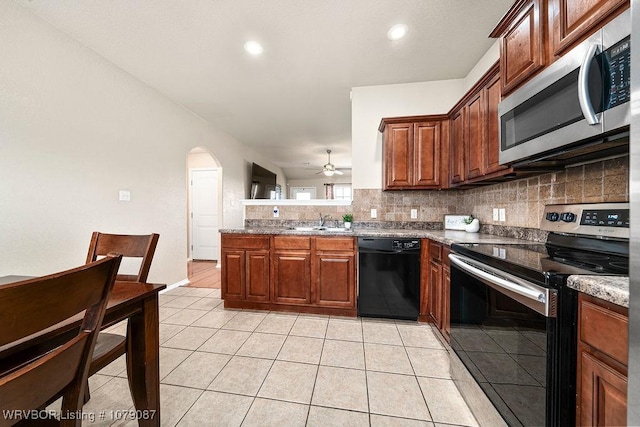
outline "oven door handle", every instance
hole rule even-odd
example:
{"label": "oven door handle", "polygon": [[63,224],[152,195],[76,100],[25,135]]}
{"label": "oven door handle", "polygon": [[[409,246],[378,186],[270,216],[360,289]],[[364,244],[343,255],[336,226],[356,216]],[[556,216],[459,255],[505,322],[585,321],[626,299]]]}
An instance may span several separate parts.
{"label": "oven door handle", "polygon": [[458,254],[450,253],[449,258],[454,265],[470,275],[479,279],[496,290],[509,296],[546,317],[556,317],[556,311],[557,291],[540,286],[517,277],[464,256]]}

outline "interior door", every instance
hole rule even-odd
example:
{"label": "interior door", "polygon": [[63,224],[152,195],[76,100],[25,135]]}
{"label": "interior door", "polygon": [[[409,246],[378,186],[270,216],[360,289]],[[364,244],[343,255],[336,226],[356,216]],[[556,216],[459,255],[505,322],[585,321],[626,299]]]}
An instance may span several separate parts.
{"label": "interior door", "polygon": [[191,175],[191,201],[192,209],[191,213],[192,243],[192,259],[197,260],[219,260],[219,252],[218,215],[218,171],[214,169],[209,169],[205,170],[192,170]]}

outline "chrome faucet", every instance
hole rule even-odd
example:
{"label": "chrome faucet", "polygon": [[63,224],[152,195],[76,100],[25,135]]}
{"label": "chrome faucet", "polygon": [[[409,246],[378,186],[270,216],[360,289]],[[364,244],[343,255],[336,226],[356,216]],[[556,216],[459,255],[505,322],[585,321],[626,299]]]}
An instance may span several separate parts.
{"label": "chrome faucet", "polygon": [[331,215],[325,215],[323,216],[321,212],[320,214],[320,227],[324,227],[326,220],[330,220],[332,219]]}

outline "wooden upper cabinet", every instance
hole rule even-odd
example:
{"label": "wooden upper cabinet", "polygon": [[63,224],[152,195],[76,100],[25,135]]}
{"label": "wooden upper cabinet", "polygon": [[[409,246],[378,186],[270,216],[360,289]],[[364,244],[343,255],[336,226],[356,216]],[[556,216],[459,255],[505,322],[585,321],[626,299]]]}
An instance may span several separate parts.
{"label": "wooden upper cabinet", "polygon": [[485,174],[490,174],[498,171],[507,169],[507,167],[499,164],[499,157],[500,147],[499,134],[500,130],[498,112],[498,105],[501,99],[500,77],[497,73],[487,84],[485,88],[486,106],[486,113],[484,121],[486,127],[485,158]]}
{"label": "wooden upper cabinet", "polygon": [[549,0],[550,4],[550,10],[554,11],[552,26],[552,45],[551,50],[553,55],[558,56],[562,55],[568,49],[586,37],[594,32],[606,22],[608,18],[613,16],[629,7],[629,0]]}
{"label": "wooden upper cabinet", "polygon": [[546,34],[547,0],[519,0],[510,10],[490,35],[490,37],[500,37],[500,64],[502,88],[503,95],[507,94],[532,76],[546,65]]}
{"label": "wooden upper cabinet", "polygon": [[507,95],[564,54],[570,49],[595,32],[610,20],[629,7],[631,0],[517,0],[491,33],[489,37],[500,38],[500,60],[502,97]]}
{"label": "wooden upper cabinet", "polygon": [[442,188],[444,171],[442,167],[442,155],[441,144],[448,127],[442,123],[449,118],[445,114],[436,116],[419,116],[388,118],[382,119],[379,129],[383,133],[384,153],[383,165],[384,177],[384,190],[417,189],[437,189]]}
{"label": "wooden upper cabinet", "polygon": [[485,124],[485,110],[486,112],[484,91],[481,91],[471,98],[466,107],[466,120],[467,136],[465,139],[466,145],[465,149],[466,159],[466,178],[469,179],[478,177],[484,174],[484,152],[485,138],[484,134]]}
{"label": "wooden upper cabinet", "polygon": [[414,179],[414,184],[418,186],[423,186],[438,187],[440,184],[440,163],[441,159],[440,154],[440,148],[441,144],[440,131],[441,126],[439,122],[414,123],[414,163],[413,168],[415,176]]}
{"label": "wooden upper cabinet", "polygon": [[451,184],[458,184],[464,182],[465,178],[465,124],[466,108],[461,108],[460,110],[453,113],[451,117],[450,130],[451,137],[450,146],[450,180]]}
{"label": "wooden upper cabinet", "polygon": [[405,123],[401,124],[392,124],[387,126],[384,136],[385,164],[385,188],[404,187],[412,186],[413,180],[413,123]]}

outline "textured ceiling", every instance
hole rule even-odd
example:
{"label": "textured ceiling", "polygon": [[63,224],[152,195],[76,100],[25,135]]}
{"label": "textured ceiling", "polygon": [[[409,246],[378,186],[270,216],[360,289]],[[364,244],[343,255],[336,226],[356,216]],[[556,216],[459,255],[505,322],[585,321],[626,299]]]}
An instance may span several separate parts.
{"label": "textured ceiling", "polygon": [[[350,91],[351,87],[416,82],[464,77],[493,43],[487,36],[514,0],[112,0],[18,0],[22,5],[137,78],[263,154],[282,167],[289,178],[301,178],[305,162],[318,171],[326,161],[326,148],[332,149],[332,161],[339,169],[351,166],[351,116]],[[402,21],[410,27],[406,39],[392,42],[386,38],[387,28]],[[264,45],[264,55],[252,58],[243,51],[243,43],[253,38]]]}

